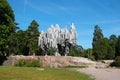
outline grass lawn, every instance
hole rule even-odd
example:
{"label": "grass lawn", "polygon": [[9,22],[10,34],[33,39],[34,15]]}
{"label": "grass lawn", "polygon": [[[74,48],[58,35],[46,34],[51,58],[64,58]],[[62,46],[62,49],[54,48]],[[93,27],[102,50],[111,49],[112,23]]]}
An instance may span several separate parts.
{"label": "grass lawn", "polygon": [[52,68],[46,68],[43,70],[42,70],[38,68],[22,67],[16,67],[8,66],[10,67],[6,66],[0,66],[0,80],[95,80],[93,79],[92,79],[87,75],[77,72],[64,69],[60,68],[56,69]]}

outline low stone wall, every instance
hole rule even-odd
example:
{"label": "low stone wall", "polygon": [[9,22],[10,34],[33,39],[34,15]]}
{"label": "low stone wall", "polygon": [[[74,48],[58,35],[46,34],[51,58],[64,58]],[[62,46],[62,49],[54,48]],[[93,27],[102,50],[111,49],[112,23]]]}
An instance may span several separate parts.
{"label": "low stone wall", "polygon": [[28,59],[32,60],[30,59],[37,60],[38,60],[42,63],[43,67],[56,67],[54,68],[59,67],[60,67],[72,65],[77,66],[87,66],[94,65],[97,63],[95,62],[94,62],[86,58],[81,57],[77,57],[65,56],[25,56],[19,55],[21,56],[11,56],[7,58],[7,60],[2,64],[5,65],[14,65],[16,62],[17,61],[20,59]]}

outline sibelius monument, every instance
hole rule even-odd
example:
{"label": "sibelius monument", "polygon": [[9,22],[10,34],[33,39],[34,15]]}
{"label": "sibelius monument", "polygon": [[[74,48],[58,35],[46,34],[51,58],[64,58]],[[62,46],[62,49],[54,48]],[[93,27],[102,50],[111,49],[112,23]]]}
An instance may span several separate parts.
{"label": "sibelius monument", "polygon": [[69,32],[68,29],[64,28],[65,29],[60,29],[59,25],[57,23],[55,26],[51,25],[51,27],[46,30],[48,31],[44,32],[42,31],[39,36],[38,40],[38,44],[41,48],[46,54],[48,53],[48,49],[51,48],[55,50],[55,56],[65,55],[65,56],[69,54],[69,51],[71,46],[75,46],[76,44],[76,30],[74,24],[72,23],[70,27],[70,28]]}

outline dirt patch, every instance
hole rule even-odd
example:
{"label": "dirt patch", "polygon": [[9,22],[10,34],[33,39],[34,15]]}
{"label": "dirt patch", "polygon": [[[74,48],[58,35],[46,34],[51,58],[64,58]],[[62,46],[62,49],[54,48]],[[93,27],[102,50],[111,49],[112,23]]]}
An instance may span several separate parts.
{"label": "dirt patch", "polygon": [[93,77],[97,80],[119,80],[120,78],[120,69],[112,68],[111,68],[97,69],[93,67],[89,67],[89,68],[80,69],[76,69],[77,71],[85,73],[92,76]]}

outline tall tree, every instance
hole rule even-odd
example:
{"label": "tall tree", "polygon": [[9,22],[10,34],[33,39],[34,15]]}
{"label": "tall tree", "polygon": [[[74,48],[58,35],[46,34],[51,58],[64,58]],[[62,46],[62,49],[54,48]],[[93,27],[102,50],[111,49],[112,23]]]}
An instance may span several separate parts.
{"label": "tall tree", "polygon": [[120,56],[120,37],[119,35],[116,45],[116,56]]}
{"label": "tall tree", "polygon": [[8,0],[0,0],[0,54],[1,56],[5,56],[9,55],[9,46],[10,48],[9,44],[10,40],[10,35],[11,37],[12,33],[15,33],[16,27],[14,26],[16,26],[15,22],[14,13],[11,7],[7,1]]}
{"label": "tall tree", "polygon": [[106,49],[107,51],[105,59],[114,59],[115,55],[115,51],[114,47],[110,44],[110,41],[107,37],[106,39],[106,44],[105,42],[106,46]]}
{"label": "tall tree", "polygon": [[97,46],[94,51],[94,54],[92,55],[94,55],[96,60],[99,60],[106,59],[106,56],[108,52],[107,50],[109,46],[109,40],[108,42],[107,38],[104,38],[100,40],[96,43]]}
{"label": "tall tree", "polygon": [[[94,31],[93,35],[94,35],[92,44],[93,48],[93,54],[97,60],[98,57],[99,59],[99,55],[100,55],[98,50],[101,48],[98,46],[102,44],[99,44],[104,37],[102,33],[102,31],[98,25],[95,25]],[[101,53],[101,52],[100,51],[100,53]]]}
{"label": "tall tree", "polygon": [[9,49],[11,54],[12,53],[14,55],[28,55],[28,51],[27,42],[27,32],[22,30],[18,30],[15,34],[16,35],[10,36],[12,37],[11,40],[10,45],[11,47]]}
{"label": "tall tree", "polygon": [[102,31],[102,29],[99,29],[101,28],[97,25],[95,25],[94,31],[93,36],[94,34],[93,40],[93,44],[92,42],[94,48],[94,44],[98,41],[104,38]]}
{"label": "tall tree", "polygon": [[116,44],[117,40],[117,39],[116,35],[112,34],[109,39],[111,44],[113,43]]}
{"label": "tall tree", "polygon": [[[112,60],[115,57],[115,47],[117,42],[117,38],[116,35],[112,34],[109,39],[109,44],[110,44],[109,50],[108,50],[110,55],[108,56],[110,58],[111,57]],[[110,48],[111,47],[111,48]],[[110,50],[111,49],[111,50]]]}
{"label": "tall tree", "polygon": [[37,53],[38,47],[38,39],[39,33],[38,28],[39,24],[34,20],[33,20],[28,28],[27,32],[28,34],[28,43],[29,51],[29,55],[35,55],[36,51]]}

